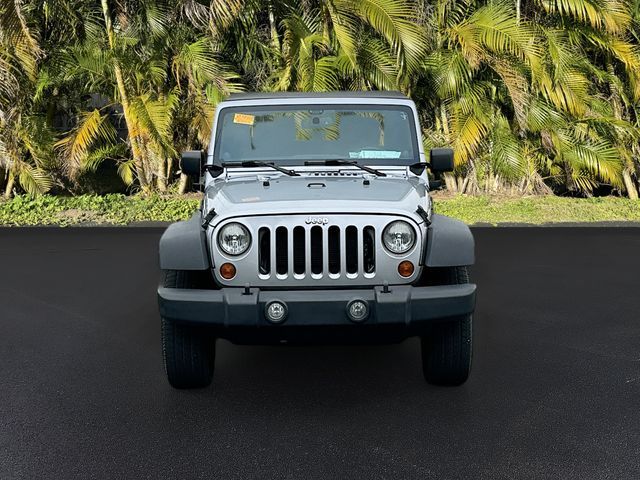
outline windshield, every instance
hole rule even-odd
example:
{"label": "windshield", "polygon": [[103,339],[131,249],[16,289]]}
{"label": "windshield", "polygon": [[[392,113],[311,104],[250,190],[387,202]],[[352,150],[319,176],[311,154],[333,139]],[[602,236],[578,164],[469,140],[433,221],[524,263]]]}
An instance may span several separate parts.
{"label": "windshield", "polygon": [[355,160],[368,164],[409,165],[419,160],[413,117],[410,107],[398,106],[310,105],[304,106],[294,106],[262,107],[225,107],[220,113],[215,142],[214,163],[245,161],[266,161],[284,165],[303,165],[305,161],[338,159]]}

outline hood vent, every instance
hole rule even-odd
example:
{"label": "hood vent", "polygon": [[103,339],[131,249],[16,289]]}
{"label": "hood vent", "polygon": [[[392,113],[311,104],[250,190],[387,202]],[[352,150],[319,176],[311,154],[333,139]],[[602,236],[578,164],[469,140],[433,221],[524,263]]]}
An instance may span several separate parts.
{"label": "hood vent", "polygon": [[308,174],[309,176],[326,177],[356,177],[361,176],[361,173],[357,171],[319,171],[317,172],[309,172]]}

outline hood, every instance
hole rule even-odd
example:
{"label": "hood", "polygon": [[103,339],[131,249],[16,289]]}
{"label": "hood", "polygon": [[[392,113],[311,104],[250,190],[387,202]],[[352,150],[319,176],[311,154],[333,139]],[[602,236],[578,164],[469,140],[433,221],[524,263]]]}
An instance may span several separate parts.
{"label": "hood", "polygon": [[219,220],[237,216],[313,213],[389,213],[413,216],[419,204],[426,209],[428,200],[427,189],[423,180],[418,177],[395,176],[379,177],[367,175],[328,176],[304,175],[296,177],[278,176],[270,178],[253,175],[219,180],[208,187],[206,193],[206,209],[215,208]]}

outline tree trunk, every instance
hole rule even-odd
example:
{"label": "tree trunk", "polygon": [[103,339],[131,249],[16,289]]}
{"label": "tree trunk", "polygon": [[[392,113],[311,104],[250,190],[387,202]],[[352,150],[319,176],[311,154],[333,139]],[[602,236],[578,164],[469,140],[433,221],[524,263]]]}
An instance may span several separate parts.
{"label": "tree trunk", "polygon": [[444,179],[445,185],[447,190],[453,193],[457,192],[458,190],[457,186],[456,179],[451,173],[445,173],[442,178]]}
{"label": "tree trunk", "polygon": [[273,47],[279,52],[281,47],[274,13],[273,10],[273,2],[270,0],[268,2],[268,14],[270,27],[271,41]]}
{"label": "tree trunk", "polygon": [[444,104],[440,104],[440,110],[442,125],[443,131],[447,137],[448,138],[450,133],[448,124],[448,120],[445,109]]}
{"label": "tree trunk", "polygon": [[520,23],[521,11],[521,0],[516,0],[515,6],[516,8],[516,24],[518,24]]}
{"label": "tree trunk", "polygon": [[15,181],[15,177],[13,171],[9,170],[6,187],[5,188],[4,197],[7,199],[11,198]]}
{"label": "tree trunk", "polygon": [[180,176],[178,192],[179,194],[183,194],[187,191],[189,177],[185,174],[183,172]]}
{"label": "tree trunk", "polygon": [[156,164],[156,155],[147,142],[141,141],[140,144],[141,149],[142,169],[145,177],[144,179],[144,183],[141,182],[142,191],[145,193],[149,193],[152,189],[154,185],[154,178],[156,171],[154,167]]}
{"label": "tree trunk", "polygon": [[160,192],[165,192],[167,189],[167,178],[166,171],[167,160],[161,156],[158,163],[159,163],[157,170],[157,187]]}
{"label": "tree trunk", "polygon": [[568,191],[572,193],[576,191],[575,183],[574,183],[572,174],[571,169],[568,163],[563,159],[563,165],[565,180],[565,184]]}
{"label": "tree trunk", "polygon": [[468,187],[469,183],[469,176],[466,176],[462,182],[461,187],[460,185],[459,192],[460,194],[464,194],[466,191]]}
{"label": "tree trunk", "polygon": [[168,184],[171,178],[173,167],[173,160],[171,157],[167,159],[167,163],[166,174],[167,182]]}
{"label": "tree trunk", "polygon": [[322,9],[322,20],[323,38],[325,42],[329,45],[330,39],[330,24],[331,16],[327,6]]}
{"label": "tree trunk", "polygon": [[117,63],[114,66],[116,79],[123,109],[123,115],[126,123],[130,141],[134,163],[139,181],[143,189],[148,188],[147,173],[144,166],[143,156],[137,133],[137,128],[131,114],[131,109],[120,67]]}
{"label": "tree trunk", "polygon": [[623,169],[623,179],[627,193],[629,198],[633,200],[639,200],[638,190],[635,185],[630,173],[628,169]]}
{"label": "tree trunk", "polygon": [[[114,71],[117,87],[123,110],[123,115],[127,128],[134,163],[139,182],[143,190],[147,190],[149,186],[143,162],[142,154],[138,138],[137,128],[131,113],[131,108],[121,68],[117,56],[114,60]],[[106,29],[109,42],[109,47],[113,52],[115,49],[115,35],[111,20],[111,15],[108,0],[102,0],[102,6]]]}

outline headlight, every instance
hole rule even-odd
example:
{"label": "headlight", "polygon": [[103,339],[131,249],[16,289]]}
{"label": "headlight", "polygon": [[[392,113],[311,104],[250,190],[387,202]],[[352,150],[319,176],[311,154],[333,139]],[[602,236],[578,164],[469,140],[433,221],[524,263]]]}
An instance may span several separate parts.
{"label": "headlight", "polygon": [[221,229],[218,235],[218,243],[221,249],[226,253],[233,256],[240,255],[248,249],[251,243],[251,236],[247,228],[242,225],[243,224],[233,222],[226,225]]}
{"label": "headlight", "polygon": [[416,237],[415,230],[411,225],[404,221],[395,221],[391,223],[384,229],[382,238],[384,246],[392,253],[397,254],[403,254],[410,250],[414,245]]}

